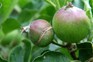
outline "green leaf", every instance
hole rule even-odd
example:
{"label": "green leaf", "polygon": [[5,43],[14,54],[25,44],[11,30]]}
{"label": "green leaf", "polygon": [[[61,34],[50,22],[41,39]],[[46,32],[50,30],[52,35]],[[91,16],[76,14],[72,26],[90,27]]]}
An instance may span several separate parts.
{"label": "green leaf", "polygon": [[65,48],[60,48],[56,50],[56,51],[61,53],[68,57],[68,58],[72,60],[73,58],[71,56],[69,51]]}
{"label": "green leaf", "polygon": [[9,16],[13,9],[16,4],[17,4],[18,0],[0,0],[0,24],[6,20]]}
{"label": "green leaf", "polygon": [[[91,7],[89,1],[90,0],[82,0],[84,4],[84,9],[86,12],[86,13],[90,19],[92,21],[92,14]],[[91,22],[91,23],[92,23],[92,22]]]}
{"label": "green leaf", "polygon": [[40,12],[40,16],[36,19],[40,18],[38,19],[44,19],[50,22],[51,22],[56,11],[56,10],[53,6],[49,5],[45,5],[47,6],[44,6]]}
{"label": "green leaf", "polygon": [[73,62],[82,62],[78,60],[72,60],[74,61],[70,61]]}
{"label": "green leaf", "polygon": [[50,51],[52,52],[48,52],[41,56],[42,57],[38,57],[32,62],[70,62],[70,60],[64,55],[58,52],[56,52]]}
{"label": "green leaf", "polygon": [[82,44],[77,44],[77,45],[79,52],[79,59],[83,62],[84,62],[90,58],[91,58],[93,54],[92,53],[92,44],[90,43],[80,43]]}
{"label": "green leaf", "polygon": [[7,61],[0,58],[0,62],[7,62]]}
{"label": "green leaf", "polygon": [[[46,5],[44,2],[44,0],[35,0],[37,1],[32,0],[26,4],[22,9],[22,12],[19,14],[18,19],[21,23],[29,23],[29,21],[31,21],[37,18],[38,16],[39,15],[41,14],[37,14],[41,11],[41,10],[44,5]],[[38,9],[39,9],[39,10],[38,11]]]}
{"label": "green leaf", "polygon": [[46,2],[47,2],[53,6],[56,10],[58,10],[62,7],[68,4],[66,3],[68,2],[72,2],[72,0],[46,0]]}
{"label": "green leaf", "polygon": [[15,47],[11,52],[9,56],[8,62],[24,62],[24,55],[25,51],[22,46],[18,45],[20,46]]}
{"label": "green leaf", "polygon": [[23,41],[25,45],[25,53],[24,58],[24,62],[30,62],[31,56],[31,42],[28,40],[27,39],[23,40]]}
{"label": "green leaf", "polygon": [[33,3],[33,7],[30,8],[37,9],[38,10],[39,9],[43,6],[41,5],[44,5],[44,0],[32,0],[31,2]]}
{"label": "green leaf", "polygon": [[22,8],[29,2],[31,1],[29,0],[19,0],[18,5]]}
{"label": "green leaf", "polygon": [[3,32],[6,34],[9,32],[10,32],[16,29],[19,29],[21,26],[18,22],[17,20],[10,18],[6,20],[2,25]]}
{"label": "green leaf", "polygon": [[2,60],[6,60],[7,62],[9,51],[10,51],[8,47],[2,46],[0,44],[0,56]]}
{"label": "green leaf", "polygon": [[[18,17],[18,20],[22,23],[28,23],[33,20],[38,19],[44,19],[50,21],[52,21],[53,16],[55,12],[56,11],[54,7],[48,4],[43,0],[38,0],[36,1],[32,0],[32,1],[28,3],[24,6],[22,11]],[[38,10],[39,9],[41,10]]]}
{"label": "green leaf", "polygon": [[33,58],[35,58],[41,55],[42,53],[47,51],[48,49],[48,47],[44,47],[42,48],[35,46],[33,47],[31,53],[32,51],[32,57],[31,62],[35,59]]}
{"label": "green leaf", "polygon": [[41,7],[45,4],[44,0],[38,0],[34,1],[36,0],[32,0],[26,4],[23,8],[24,9],[31,9],[40,11],[41,10],[37,10],[42,8]]}
{"label": "green leaf", "polygon": [[84,4],[82,0],[73,0],[72,2],[74,6],[78,7],[79,8],[84,9]]}
{"label": "green leaf", "polygon": [[22,36],[21,32],[17,30],[12,30],[14,31],[10,32],[4,36],[5,37],[1,40],[0,44],[4,46],[8,46],[7,45],[11,47],[13,47],[19,44],[20,44],[21,40],[22,40]]}
{"label": "green leaf", "polygon": [[24,23],[29,22],[32,17],[33,19],[33,16],[38,12],[36,10],[28,9],[24,9],[20,14],[18,17],[19,22]]}
{"label": "green leaf", "polygon": [[3,39],[4,35],[3,31],[2,30],[1,28],[0,31],[0,41]]}
{"label": "green leaf", "polygon": [[92,23],[92,28],[88,38],[88,41],[92,41],[93,37],[93,25]]}
{"label": "green leaf", "polygon": [[89,0],[90,6],[91,6],[92,14],[93,16],[93,0]]}

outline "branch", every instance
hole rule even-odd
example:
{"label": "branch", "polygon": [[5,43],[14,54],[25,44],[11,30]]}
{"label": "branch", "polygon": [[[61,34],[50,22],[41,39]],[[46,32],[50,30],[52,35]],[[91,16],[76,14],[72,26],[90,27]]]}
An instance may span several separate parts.
{"label": "branch", "polygon": [[77,61],[78,57],[77,58],[75,53],[77,50],[77,48],[75,44],[73,44],[69,43],[67,47],[67,48],[70,53],[70,54],[75,61],[76,59]]}
{"label": "branch", "polygon": [[53,41],[52,43],[56,45],[61,47],[66,48],[66,45],[62,45],[57,43]]}
{"label": "branch", "polygon": [[56,6],[52,1],[48,0],[45,0],[50,4],[55,8],[56,8]]}
{"label": "branch", "polygon": [[57,6],[57,10],[61,8],[59,0],[56,0]]}
{"label": "branch", "polygon": [[53,42],[52,43],[61,47],[66,48],[67,48],[70,53],[70,54],[75,61],[76,59],[77,61],[78,57],[77,58],[75,53],[77,50],[78,49],[74,46],[77,46],[70,43],[66,44],[68,45],[63,45],[56,43],[53,39]]}

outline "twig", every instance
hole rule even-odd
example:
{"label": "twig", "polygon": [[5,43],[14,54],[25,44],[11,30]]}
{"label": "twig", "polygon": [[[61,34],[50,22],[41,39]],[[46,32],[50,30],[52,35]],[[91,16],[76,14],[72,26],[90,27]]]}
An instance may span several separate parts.
{"label": "twig", "polygon": [[67,48],[70,53],[70,54],[74,60],[75,60],[79,59],[77,58],[75,53],[77,49],[76,46],[77,45],[74,45],[70,43],[69,43],[67,47]]}
{"label": "twig", "polygon": [[66,45],[62,45],[55,42],[54,43],[54,39],[52,43],[61,47],[66,48],[67,46]]}
{"label": "twig", "polygon": [[57,9],[60,9],[61,7],[59,1],[60,0],[56,0],[57,5]]}
{"label": "twig", "polygon": [[74,44],[73,46],[71,43],[69,43],[66,45],[62,45],[57,43],[53,41],[52,43],[61,47],[66,48],[67,48],[70,53],[70,54],[74,60],[75,60],[79,59],[77,58],[75,53],[77,49]]}
{"label": "twig", "polygon": [[45,0],[50,4],[55,8],[56,8],[56,6],[52,1],[48,0]]}
{"label": "twig", "polygon": [[74,60],[78,60],[78,59],[75,54],[75,51],[71,51],[73,52],[70,52],[70,54]]}

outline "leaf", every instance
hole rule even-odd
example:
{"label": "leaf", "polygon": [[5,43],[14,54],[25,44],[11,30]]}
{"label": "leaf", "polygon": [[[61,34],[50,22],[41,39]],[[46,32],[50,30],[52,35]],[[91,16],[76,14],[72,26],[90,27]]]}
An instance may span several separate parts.
{"label": "leaf", "polygon": [[91,7],[89,1],[90,0],[82,0],[84,3],[84,10],[85,10],[87,15],[90,19],[90,20],[92,24],[92,18],[93,20],[92,15]]}
{"label": "leaf", "polygon": [[35,59],[34,58],[38,57],[39,56],[43,53],[47,51],[48,49],[48,47],[44,47],[42,48],[35,46],[33,47],[31,53],[32,51],[32,57],[31,62]]}
{"label": "leaf", "polygon": [[44,0],[32,0],[31,2],[33,3],[33,7],[30,8],[37,9],[38,10],[39,9],[43,6],[41,5],[44,5]]}
{"label": "leaf", "polygon": [[2,30],[1,28],[0,31],[0,41],[3,39],[4,35],[3,31]]}
{"label": "leaf", "polygon": [[7,61],[0,58],[0,62],[7,62]]}
{"label": "leaf", "polygon": [[73,0],[72,2],[74,6],[78,7],[79,8],[84,9],[84,4],[82,0]]}
{"label": "leaf", "polygon": [[47,6],[44,6],[40,12],[40,16],[36,19],[40,18],[38,19],[44,19],[50,22],[51,22],[56,11],[56,10],[53,6],[49,5],[45,5]]}
{"label": "leaf", "polygon": [[35,10],[30,9],[26,9],[22,11],[18,17],[19,22],[24,23],[31,21],[29,20],[38,12]]}
{"label": "leaf", "polygon": [[[33,20],[38,19],[44,19],[48,21],[52,21],[53,16],[55,12],[56,11],[54,7],[48,4],[43,0],[38,0],[36,1],[32,0],[32,1],[26,4],[23,8],[23,10],[18,17],[18,20],[22,23],[28,23]],[[38,9],[39,9],[39,10],[38,11]]]}
{"label": "leaf", "polygon": [[64,55],[58,52],[55,52],[51,51],[46,53],[40,57],[38,57],[32,62],[70,62],[70,60]]}
{"label": "leaf", "polygon": [[22,8],[29,2],[31,1],[29,0],[19,0],[18,5]]}
{"label": "leaf", "polygon": [[77,44],[77,45],[79,52],[79,59],[83,62],[84,62],[90,58],[91,58],[93,54],[92,53],[92,44],[90,43],[80,43],[82,44]]}
{"label": "leaf", "polygon": [[[42,7],[43,5],[46,5],[46,3],[44,2],[44,0],[36,0],[36,1],[35,0],[32,0],[29,2],[22,9],[32,9],[32,10],[38,10],[38,13]],[[39,10],[38,9],[39,9]]]}
{"label": "leaf", "polygon": [[6,34],[9,32],[10,32],[16,29],[19,29],[21,26],[18,22],[17,20],[10,18],[6,20],[2,25],[3,32]]}
{"label": "leaf", "polygon": [[[44,0],[35,0],[37,1],[32,0],[26,4],[22,9],[22,12],[19,14],[18,19],[21,23],[27,23],[28,21],[28,24],[30,20],[31,21],[37,18],[39,14],[38,14],[41,10],[42,6],[45,5],[44,2]],[[38,11],[38,9],[39,9],[39,10]]]}
{"label": "leaf", "polygon": [[9,52],[9,50],[10,52],[9,47],[1,46],[0,44],[0,57],[2,60],[6,60],[7,62]]}
{"label": "leaf", "polygon": [[73,58],[71,56],[69,51],[65,48],[60,48],[56,50],[56,51],[61,53],[68,57],[68,58],[72,60]]}
{"label": "leaf", "polygon": [[23,41],[25,45],[25,53],[24,58],[24,62],[30,62],[31,54],[31,42],[28,40],[27,39],[23,40]]}
{"label": "leaf", "polygon": [[92,14],[93,16],[93,2],[92,4],[93,0],[89,0],[90,6],[91,6]]}
{"label": "leaf", "polygon": [[20,31],[16,30],[14,30],[5,35],[3,39],[1,40],[0,44],[4,46],[8,46],[7,45],[11,47],[13,47],[19,44],[20,44],[21,41],[23,37]]}
{"label": "leaf", "polygon": [[82,62],[78,60],[72,60],[74,61],[70,61],[73,62]]}
{"label": "leaf", "polygon": [[5,21],[9,16],[13,9],[16,4],[17,4],[18,0],[0,0],[0,26],[1,24],[1,23]]}
{"label": "leaf", "polygon": [[24,62],[24,55],[25,51],[22,46],[18,45],[20,46],[15,47],[11,52],[9,56],[8,62]]}
{"label": "leaf", "polygon": [[66,3],[68,2],[72,2],[72,0],[46,0],[46,2],[47,2],[53,6],[56,10],[58,10],[62,7],[68,4]]}

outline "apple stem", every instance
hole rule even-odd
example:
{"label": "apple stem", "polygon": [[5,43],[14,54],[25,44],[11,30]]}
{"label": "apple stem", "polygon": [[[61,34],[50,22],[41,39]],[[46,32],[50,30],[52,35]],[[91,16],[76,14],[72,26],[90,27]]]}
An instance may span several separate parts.
{"label": "apple stem", "polygon": [[68,43],[66,48],[67,48],[70,53],[70,54],[74,60],[78,60],[78,56],[77,58],[75,53],[77,50],[77,48],[75,44],[74,43],[70,44],[72,43]]}
{"label": "apple stem", "polygon": [[54,44],[61,47],[66,48],[67,46],[66,45],[62,45],[57,43],[53,40],[52,44]]}
{"label": "apple stem", "polygon": [[76,46],[73,50],[73,47],[76,45],[69,43],[66,45],[62,45],[57,43],[53,40],[52,44],[54,44],[63,48],[67,48],[71,56],[74,60],[78,60],[78,56],[77,58],[75,53],[77,50]]}
{"label": "apple stem", "polygon": [[73,5],[70,1],[69,3],[67,3],[66,9],[69,8],[73,7]]}

